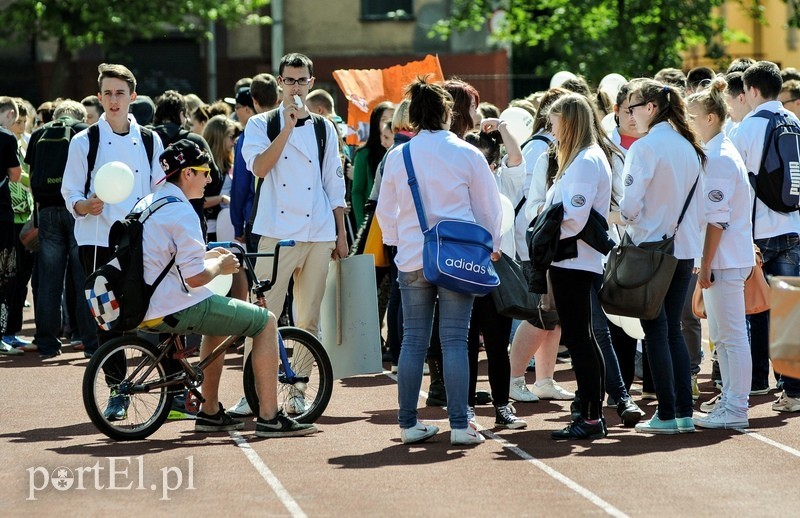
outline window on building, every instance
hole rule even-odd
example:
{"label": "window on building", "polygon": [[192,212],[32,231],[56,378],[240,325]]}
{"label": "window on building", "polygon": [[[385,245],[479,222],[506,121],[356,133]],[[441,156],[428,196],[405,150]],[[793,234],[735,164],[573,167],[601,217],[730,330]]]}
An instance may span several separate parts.
{"label": "window on building", "polygon": [[405,20],[413,18],[413,0],[361,0],[361,18],[364,20]]}

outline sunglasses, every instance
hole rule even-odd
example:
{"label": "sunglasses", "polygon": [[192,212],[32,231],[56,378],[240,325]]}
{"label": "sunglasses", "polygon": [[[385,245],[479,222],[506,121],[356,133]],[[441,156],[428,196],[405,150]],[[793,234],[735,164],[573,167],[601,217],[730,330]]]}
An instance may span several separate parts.
{"label": "sunglasses", "polygon": [[210,175],[210,170],[205,168],[193,168],[195,167],[189,168],[189,169],[196,174],[202,173],[207,179]]}

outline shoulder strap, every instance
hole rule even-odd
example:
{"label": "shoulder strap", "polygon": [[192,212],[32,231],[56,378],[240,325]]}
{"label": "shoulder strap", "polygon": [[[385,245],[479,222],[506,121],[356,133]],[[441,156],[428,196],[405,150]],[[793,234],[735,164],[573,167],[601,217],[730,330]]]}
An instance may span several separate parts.
{"label": "shoulder strap", "polygon": [[525,204],[527,200],[526,196],[523,196],[516,207],[515,206],[514,212],[515,218],[517,217],[522,208]]}
{"label": "shoulder strap", "polygon": [[690,203],[695,191],[700,177],[701,172],[696,179],[688,195],[684,204],[675,229],[673,236],[675,236],[677,232],[678,228],[682,221]]}
{"label": "shoulder strap", "polygon": [[526,145],[533,141],[539,140],[545,142],[549,146],[552,142],[552,141],[543,135],[537,133],[525,141],[520,147],[520,149],[524,148]]}
{"label": "shoulder strap", "polygon": [[175,196],[166,196],[155,201],[149,206],[140,213],[138,218],[141,223],[143,223],[155,212],[164,206],[170,203],[179,202],[183,200]]}
{"label": "shoulder strap", "polygon": [[410,153],[410,142],[403,145],[402,153],[408,178],[408,183],[411,191],[419,221],[422,232],[425,233],[429,229],[427,222],[423,204],[420,195],[413,165]]}
{"label": "shoulder strap", "polygon": [[149,166],[152,162],[154,150],[154,136],[153,131],[141,125],[140,130],[142,137],[142,142],[145,148],[146,153],[148,160],[148,164]]}
{"label": "shoulder strap", "polygon": [[[276,139],[280,132],[280,125],[279,108],[276,108],[266,113],[267,129],[267,136],[271,143]],[[256,177],[254,195],[252,207],[249,220],[250,227],[252,227],[256,217],[257,209],[259,203],[260,193],[264,179],[262,178]]]}
{"label": "shoulder strap", "polygon": [[99,128],[96,123],[88,127],[89,150],[87,156],[87,172],[84,192],[84,196],[88,195],[91,179],[91,175],[95,166],[99,145],[100,136],[99,133]]}
{"label": "shoulder strap", "polygon": [[311,116],[315,133],[315,137],[317,144],[320,169],[321,175],[323,170],[323,166],[324,154],[326,146],[327,129],[325,124],[325,120],[322,116],[312,113]]}

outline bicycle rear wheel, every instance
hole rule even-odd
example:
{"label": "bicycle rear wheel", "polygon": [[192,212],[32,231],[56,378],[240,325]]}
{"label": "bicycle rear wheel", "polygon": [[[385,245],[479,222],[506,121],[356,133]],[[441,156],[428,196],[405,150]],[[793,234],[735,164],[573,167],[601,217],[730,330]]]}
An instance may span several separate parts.
{"label": "bicycle rear wheel", "polygon": [[160,352],[158,347],[143,339],[133,336],[122,336],[108,341],[95,352],[84,373],[82,392],[85,409],[93,424],[105,435],[116,440],[136,440],[146,438],[157,430],[167,418],[172,404],[174,387],[154,387],[149,390],[143,389],[149,385],[166,381],[170,371],[165,361],[156,362]]}
{"label": "bicycle rear wheel", "polygon": [[[320,417],[329,403],[333,386],[333,375],[331,362],[323,346],[313,335],[301,329],[292,327],[283,327],[279,329],[289,363],[295,374],[308,380],[292,384],[285,376],[283,365],[279,362],[277,397],[279,409],[284,409],[289,416],[301,423],[312,423]],[[244,368],[243,381],[245,395],[253,412],[258,415],[259,405],[251,359],[248,355]]]}

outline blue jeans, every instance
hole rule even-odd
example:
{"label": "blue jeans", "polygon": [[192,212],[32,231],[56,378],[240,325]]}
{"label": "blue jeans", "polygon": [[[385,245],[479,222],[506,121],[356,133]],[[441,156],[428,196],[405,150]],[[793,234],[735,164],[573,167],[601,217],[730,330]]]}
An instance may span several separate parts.
{"label": "blue jeans", "polygon": [[61,343],[58,337],[62,326],[61,302],[63,294],[68,260],[71,266],[72,278],[66,281],[74,283],[76,300],[67,302],[75,305],[79,335],[87,353],[93,353],[98,347],[96,325],[89,312],[83,293],[85,275],[79,259],[78,248],[74,235],[74,217],[63,207],[44,207],[39,210],[39,251],[37,259],[38,282],[35,318],[36,330],[34,340],[37,345],[39,354],[51,354],[60,349]]}
{"label": "blue jeans", "polygon": [[653,320],[641,320],[646,339],[649,365],[658,400],[658,415],[660,419],[667,420],[692,416],[693,407],[689,353],[681,329],[682,312],[692,273],[694,260],[679,260],[659,315]]}
{"label": "blue jeans", "polygon": [[398,398],[399,406],[398,421],[401,428],[414,427],[417,421],[417,407],[422,379],[423,366],[431,337],[433,324],[434,306],[438,295],[440,314],[439,326],[448,412],[451,429],[464,429],[468,427],[467,414],[469,371],[467,338],[474,296],[454,292],[431,284],[423,277],[422,270],[412,272],[399,272],[398,281],[401,292],[403,315],[403,339],[398,366]]}
{"label": "blue jeans", "polygon": [[[797,233],[792,233],[765,239],[756,239],[755,243],[761,251],[763,256],[763,271],[765,275],[794,276],[800,275],[800,238]],[[751,389],[757,389],[769,387],[769,331],[770,315],[767,311],[748,316],[751,344],[751,352],[753,368]],[[800,397],[800,380],[781,375],[783,382],[783,388],[787,395],[795,398]]]}
{"label": "blue jeans", "polygon": [[621,372],[619,362],[612,341],[608,325],[608,320],[600,304],[598,293],[602,283],[602,274],[593,274],[593,285],[590,291],[591,305],[591,319],[592,331],[603,356],[605,367],[605,390],[609,396],[618,402],[625,399],[629,398]]}

